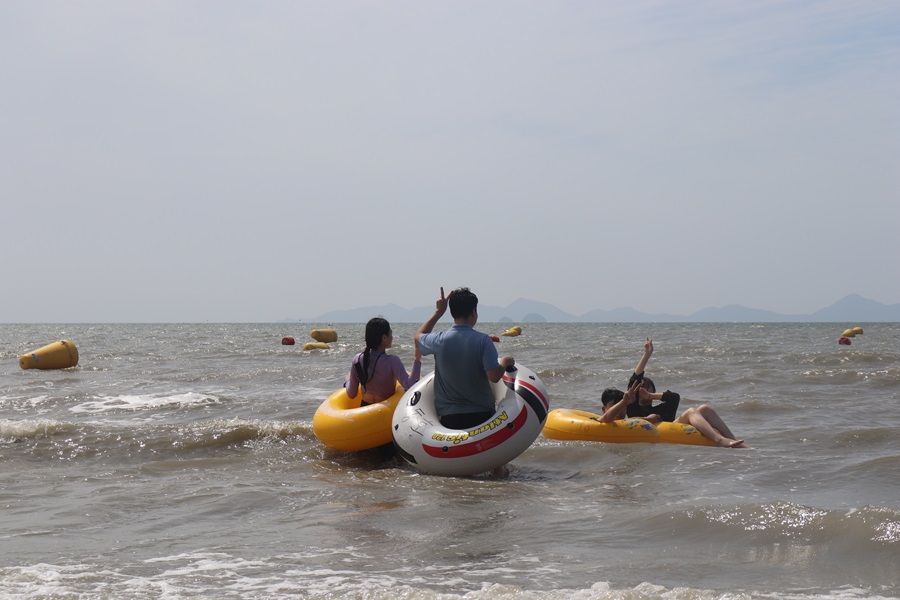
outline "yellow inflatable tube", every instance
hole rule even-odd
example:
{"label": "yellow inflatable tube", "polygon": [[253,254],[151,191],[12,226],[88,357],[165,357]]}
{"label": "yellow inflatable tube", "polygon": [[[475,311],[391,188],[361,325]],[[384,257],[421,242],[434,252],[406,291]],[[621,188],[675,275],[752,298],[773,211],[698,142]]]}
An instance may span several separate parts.
{"label": "yellow inflatable tube", "polygon": [[656,425],[659,435],[658,443],[666,443],[705,446],[717,446],[714,442],[705,436],[697,429],[691,425],[671,422],[663,422]]}
{"label": "yellow inflatable tube", "polygon": [[584,411],[569,409],[553,409],[548,415],[542,431],[543,436],[550,439],[592,441],[615,443],[632,443],[641,442],[654,443],[658,441],[659,433],[653,425],[644,419],[632,418],[614,421],[610,423],[603,423],[599,422],[600,415]]}
{"label": "yellow inflatable tube", "polygon": [[343,387],[328,397],[315,412],[313,420],[313,431],[320,442],[331,448],[347,451],[356,451],[374,448],[393,441],[391,423],[394,411],[404,392],[403,388],[398,384],[394,395],[384,401],[360,408],[361,391],[356,399],[350,398]]}
{"label": "yellow inflatable tube", "polygon": [[599,423],[600,415],[583,411],[568,409],[556,409],[549,412],[542,434],[548,439],[567,440],[594,441],[612,443],[662,443],[705,446],[716,446],[716,444],[691,425],[671,422],[664,422],[654,425],[644,419],[636,418],[629,418],[606,423]]}

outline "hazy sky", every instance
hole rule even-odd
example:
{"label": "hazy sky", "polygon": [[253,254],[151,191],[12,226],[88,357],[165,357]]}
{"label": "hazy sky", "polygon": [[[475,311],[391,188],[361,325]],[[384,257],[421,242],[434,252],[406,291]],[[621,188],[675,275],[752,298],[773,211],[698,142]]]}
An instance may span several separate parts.
{"label": "hazy sky", "polygon": [[309,319],[331,310],[392,303],[408,308],[433,304],[439,287],[470,286],[485,304],[504,306],[521,297],[552,303],[571,314],[628,306],[645,312],[687,314],[708,306],[735,304],[793,314],[814,312],[853,292],[889,305],[900,300],[900,5],[896,0],[711,2],[492,0],[435,2],[153,0],[144,2],[11,0],[0,3],[0,192],[3,204],[0,322],[268,321],[291,317]]}

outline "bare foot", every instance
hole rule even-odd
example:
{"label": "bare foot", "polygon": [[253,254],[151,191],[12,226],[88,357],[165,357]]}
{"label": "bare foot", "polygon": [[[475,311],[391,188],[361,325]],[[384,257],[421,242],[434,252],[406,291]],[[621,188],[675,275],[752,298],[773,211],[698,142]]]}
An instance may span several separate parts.
{"label": "bare foot", "polygon": [[730,440],[725,437],[719,445],[723,447],[730,448],[751,448],[745,444],[743,440]]}

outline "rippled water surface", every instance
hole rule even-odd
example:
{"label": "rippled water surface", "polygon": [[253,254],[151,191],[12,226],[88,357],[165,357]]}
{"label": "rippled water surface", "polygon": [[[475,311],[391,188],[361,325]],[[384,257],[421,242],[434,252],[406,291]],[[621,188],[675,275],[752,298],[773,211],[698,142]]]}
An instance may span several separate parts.
{"label": "rippled water surface", "polygon": [[[362,341],[363,324],[334,324],[340,339],[327,350],[302,351],[309,331],[324,324],[0,325],[0,597],[205,597],[512,598],[900,598],[900,324],[779,324],[524,324],[521,337],[501,338],[500,349],[537,372],[549,390],[551,407],[599,411],[599,392],[608,385],[624,386],[642,351],[644,337],[653,337],[656,350],[647,371],[660,388],[682,393],[682,408],[709,402],[753,451],[670,445],[564,442],[540,438],[512,464],[508,479],[423,476],[401,462],[382,462],[372,453],[345,453],[323,447],[312,433],[312,415],[326,396],[340,386]],[[58,339],[72,339],[81,353],[78,367],[56,371],[20,370],[18,356]],[[414,324],[394,324],[396,354],[410,365]],[[849,347],[836,344],[842,330],[857,325],[865,328]],[[478,329],[499,334],[507,327],[485,322]],[[281,346],[285,335],[296,336],[298,346]]]}

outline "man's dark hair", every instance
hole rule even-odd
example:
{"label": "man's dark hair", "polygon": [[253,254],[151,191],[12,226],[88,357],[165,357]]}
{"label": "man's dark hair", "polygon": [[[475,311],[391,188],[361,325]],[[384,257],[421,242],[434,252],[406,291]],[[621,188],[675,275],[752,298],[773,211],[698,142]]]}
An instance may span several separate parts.
{"label": "man's dark hair", "polygon": [[451,315],[454,319],[468,317],[476,310],[478,302],[477,296],[466,287],[460,287],[455,290],[450,297],[449,302],[449,307]]}
{"label": "man's dark hair", "polygon": [[613,388],[607,388],[602,392],[601,397],[601,404],[605,406],[610,403],[619,402],[624,396],[624,392],[620,390]]}

